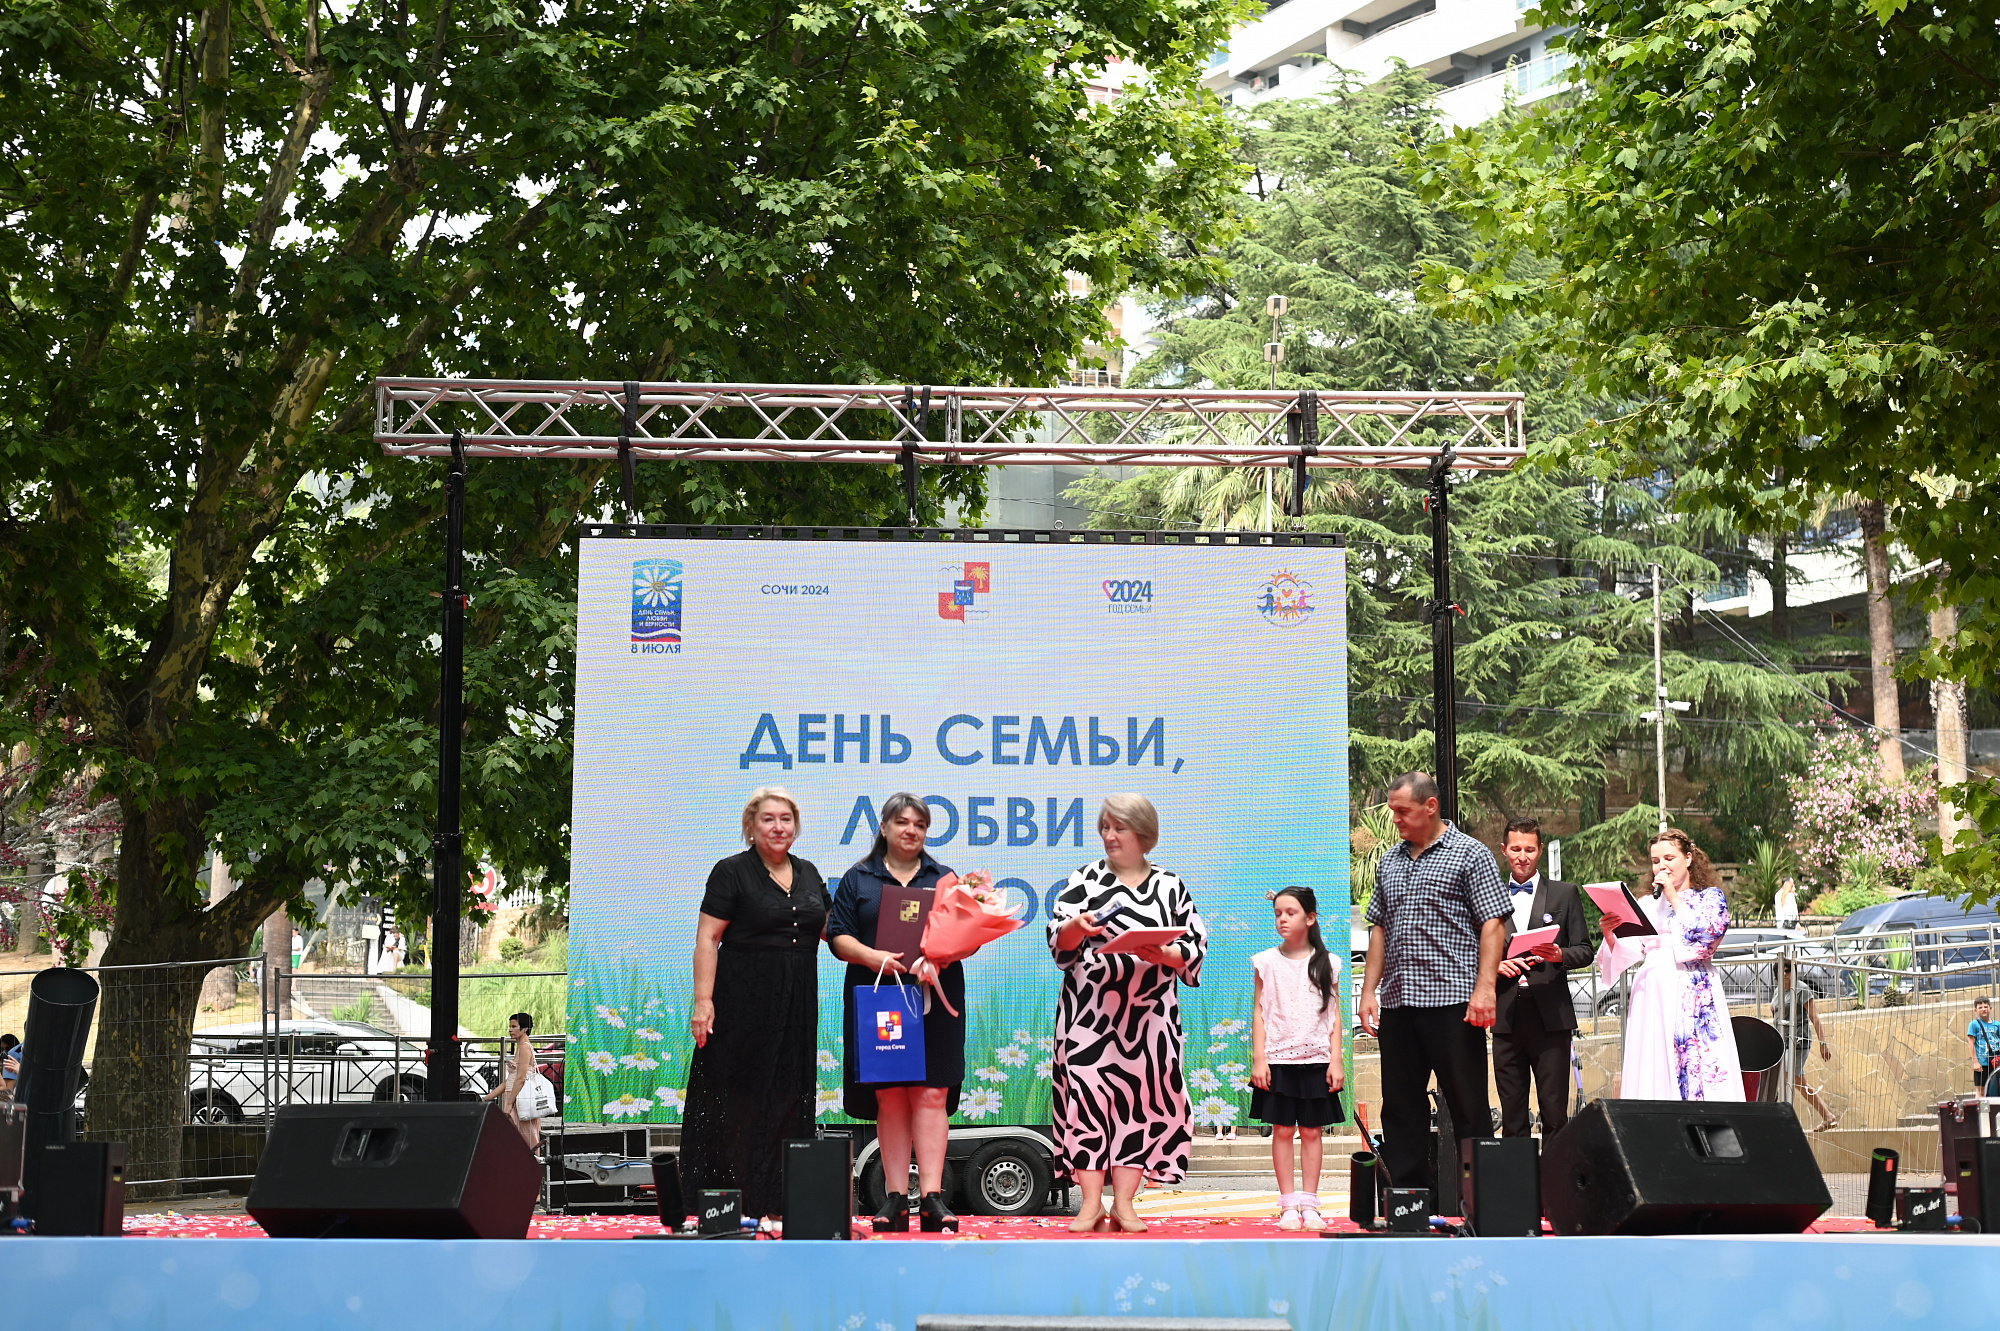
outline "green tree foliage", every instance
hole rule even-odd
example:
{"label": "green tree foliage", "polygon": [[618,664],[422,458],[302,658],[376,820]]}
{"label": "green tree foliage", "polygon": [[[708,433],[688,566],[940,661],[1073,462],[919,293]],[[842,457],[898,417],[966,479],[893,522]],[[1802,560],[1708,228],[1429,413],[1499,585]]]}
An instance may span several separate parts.
{"label": "green tree foliage", "polygon": [[[1436,260],[1425,270],[1424,295],[1435,307],[1493,321],[1548,316],[1548,337],[1520,347],[1505,372],[1526,372],[1549,357],[1572,362],[1592,393],[1633,405],[1594,417],[1569,437],[1568,456],[1614,474],[1651,474],[1665,451],[1699,442],[1704,480],[1682,497],[1763,524],[1799,491],[1856,494],[1888,505],[1899,537],[1921,563],[1937,562],[1929,589],[1961,610],[1961,633],[1918,668],[1990,688],[2000,665],[2000,577],[1989,532],[2000,483],[2000,367],[1991,321],[2000,293],[1999,6],[1990,0],[1911,6],[1903,0],[1844,0],[1831,6],[1783,0],[1550,0],[1531,20],[1576,28],[1567,41],[1582,91],[1491,132],[1465,132],[1435,151],[1425,188],[1457,205],[1481,241],[1469,261]],[[2000,831],[2000,793],[1988,781],[1955,792],[1989,835]],[[1990,878],[2000,854],[1969,847],[1960,864]]]}
{"label": "green tree foliage", "polygon": [[[376,374],[804,381],[1048,381],[1104,321],[1067,278],[1183,287],[1209,274],[1208,246],[1235,178],[1216,108],[1191,93],[1199,59],[1227,35],[1228,4],[1112,0],[943,7],[856,0],[546,5],[268,1],[186,10],[111,0],[30,0],[0,14],[0,137],[7,149],[0,234],[0,593],[8,660],[24,654],[56,691],[51,709],[6,723],[48,763],[92,773],[123,823],[108,963],[183,961],[241,955],[263,916],[315,876],[382,893],[420,915],[434,791],[440,463],[387,462],[368,439]],[[586,462],[474,463],[468,528],[467,853],[520,880],[566,873],[574,523],[609,511],[607,468]],[[198,967],[143,993],[111,971],[89,1111],[98,1127],[132,1125],[135,1179],[172,1169]],[[650,520],[870,523],[901,517],[897,480],[884,469],[645,467],[642,504]],[[1111,105],[1091,98],[1091,72],[1116,56],[1144,63],[1153,77]],[[236,894],[209,907],[194,874],[212,844],[239,869]],[[929,482],[922,512],[978,497],[976,485]]]}
{"label": "green tree foliage", "polygon": [[[1530,462],[1511,473],[1458,480],[1453,497],[1453,595],[1467,610],[1457,627],[1461,797],[1467,817],[1488,820],[1531,808],[1580,807],[1583,833],[1565,841],[1565,871],[1620,877],[1659,815],[1651,799],[1607,818],[1606,785],[1620,772],[1631,790],[1652,791],[1652,730],[1637,715],[1652,702],[1652,609],[1646,563],[1665,567],[1674,626],[1665,665],[1672,696],[1695,706],[1672,730],[1672,764],[1714,816],[1717,858],[1729,857],[1781,814],[1780,775],[1804,761],[1810,739],[1792,724],[1815,710],[1814,694],[1798,677],[1694,640],[1686,609],[1744,543],[1727,523],[1694,523],[1666,511],[1667,484],[1592,483],[1573,470]],[[1333,98],[1258,107],[1242,138],[1263,197],[1248,201],[1245,231],[1228,252],[1228,280],[1168,309],[1159,350],[1138,369],[1141,379],[1247,387],[1265,383],[1266,295],[1288,296],[1282,385],[1323,389],[1526,389],[1534,437],[1581,428],[1593,406],[1552,361],[1502,381],[1484,367],[1543,335],[1543,318],[1524,316],[1479,326],[1440,317],[1412,299],[1419,265],[1470,259],[1471,229],[1450,211],[1423,199],[1412,182],[1411,155],[1437,139],[1432,86],[1405,70],[1371,87],[1348,86]],[[1394,772],[1433,765],[1430,634],[1418,611],[1431,594],[1429,533],[1420,474],[1313,472],[1306,499],[1306,527],[1348,537],[1352,707],[1357,790],[1380,789]],[[1191,468],[1084,482],[1075,492],[1103,526],[1263,527],[1264,472]],[[1278,476],[1275,503],[1282,516],[1290,478]]]}

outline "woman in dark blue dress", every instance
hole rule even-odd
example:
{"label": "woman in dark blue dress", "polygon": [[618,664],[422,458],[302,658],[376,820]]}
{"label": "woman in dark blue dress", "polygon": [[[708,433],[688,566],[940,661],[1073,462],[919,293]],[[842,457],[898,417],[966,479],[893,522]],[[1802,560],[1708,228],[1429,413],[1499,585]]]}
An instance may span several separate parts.
{"label": "woman in dark blue dress", "polygon": [[905,1192],[913,1147],[919,1176],[921,1228],[927,1232],[958,1228],[958,1221],[945,1204],[941,1189],[950,1115],[955,1112],[964,1077],[965,1004],[963,964],[952,962],[936,977],[957,1017],[932,998],[924,1015],[925,1077],[919,1084],[858,1085],[855,1028],[856,987],[882,984],[916,984],[929,975],[928,963],[920,958],[915,971],[906,976],[900,958],[875,946],[882,893],[890,884],[931,890],[950,871],[923,850],[931,817],[927,805],[911,794],[892,795],[882,809],[880,831],[868,856],[848,870],[836,885],[827,930],[828,943],[836,956],[846,962],[843,1073],[845,1110],[851,1117],[876,1120],[887,1197],[874,1222],[878,1232],[907,1232],[911,1199]]}

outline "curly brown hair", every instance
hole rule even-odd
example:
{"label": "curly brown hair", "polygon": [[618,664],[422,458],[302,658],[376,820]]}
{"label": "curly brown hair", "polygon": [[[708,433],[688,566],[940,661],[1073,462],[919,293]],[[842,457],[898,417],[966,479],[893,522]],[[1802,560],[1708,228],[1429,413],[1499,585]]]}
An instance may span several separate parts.
{"label": "curly brown hair", "polygon": [[1669,828],[1650,838],[1646,846],[1648,854],[1642,877],[1649,885],[1653,879],[1649,853],[1652,847],[1662,842],[1669,842],[1675,845],[1690,862],[1689,885],[1695,888],[1719,887],[1720,880],[1709,858],[1687,833],[1677,828]]}

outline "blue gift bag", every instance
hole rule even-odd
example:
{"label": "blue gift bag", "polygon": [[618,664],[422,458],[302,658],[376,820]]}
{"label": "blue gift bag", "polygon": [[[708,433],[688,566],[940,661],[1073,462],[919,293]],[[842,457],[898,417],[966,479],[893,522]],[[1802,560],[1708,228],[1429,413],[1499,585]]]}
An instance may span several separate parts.
{"label": "blue gift bag", "polygon": [[873,987],[855,989],[854,1021],[857,1055],[856,1084],[922,1083],[926,1075],[923,1014],[924,1002],[922,986],[882,985],[879,974]]}

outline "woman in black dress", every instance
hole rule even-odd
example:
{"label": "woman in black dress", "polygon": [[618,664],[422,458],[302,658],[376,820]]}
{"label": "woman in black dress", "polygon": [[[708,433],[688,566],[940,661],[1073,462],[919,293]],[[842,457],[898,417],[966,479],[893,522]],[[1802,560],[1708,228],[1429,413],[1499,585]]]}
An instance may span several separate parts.
{"label": "woman in black dress", "polygon": [[812,1136],[816,1078],[817,950],[831,903],[823,878],[812,863],[789,855],[798,830],[799,808],[790,793],[771,786],[755,791],[742,813],[742,829],[751,849],[720,861],[712,868],[701,907],[693,961],[694,993],[689,1028],[696,1044],[687,1090],[679,1162],[684,1189],[740,1188],[744,1214],[774,1220],[782,1214],[782,1141]]}
{"label": "woman in black dress", "polygon": [[[950,1116],[956,1109],[964,1077],[965,1010],[963,965],[954,961],[936,977],[957,1016],[933,1000],[924,1014],[925,1077],[922,1083],[858,1085],[855,1031],[856,989],[866,985],[906,983],[900,957],[875,947],[882,893],[891,884],[931,890],[949,871],[924,850],[931,813],[918,797],[898,792],[884,804],[879,833],[868,856],[848,870],[836,887],[827,933],[833,954],[846,961],[843,1074],[845,1111],[852,1117],[877,1120],[886,1199],[874,1222],[878,1232],[907,1232],[911,1200],[906,1191],[913,1145],[918,1166],[920,1226],[926,1233],[958,1228],[958,1222],[945,1203],[941,1190]],[[919,983],[930,976],[929,963],[920,958],[908,980]]]}

